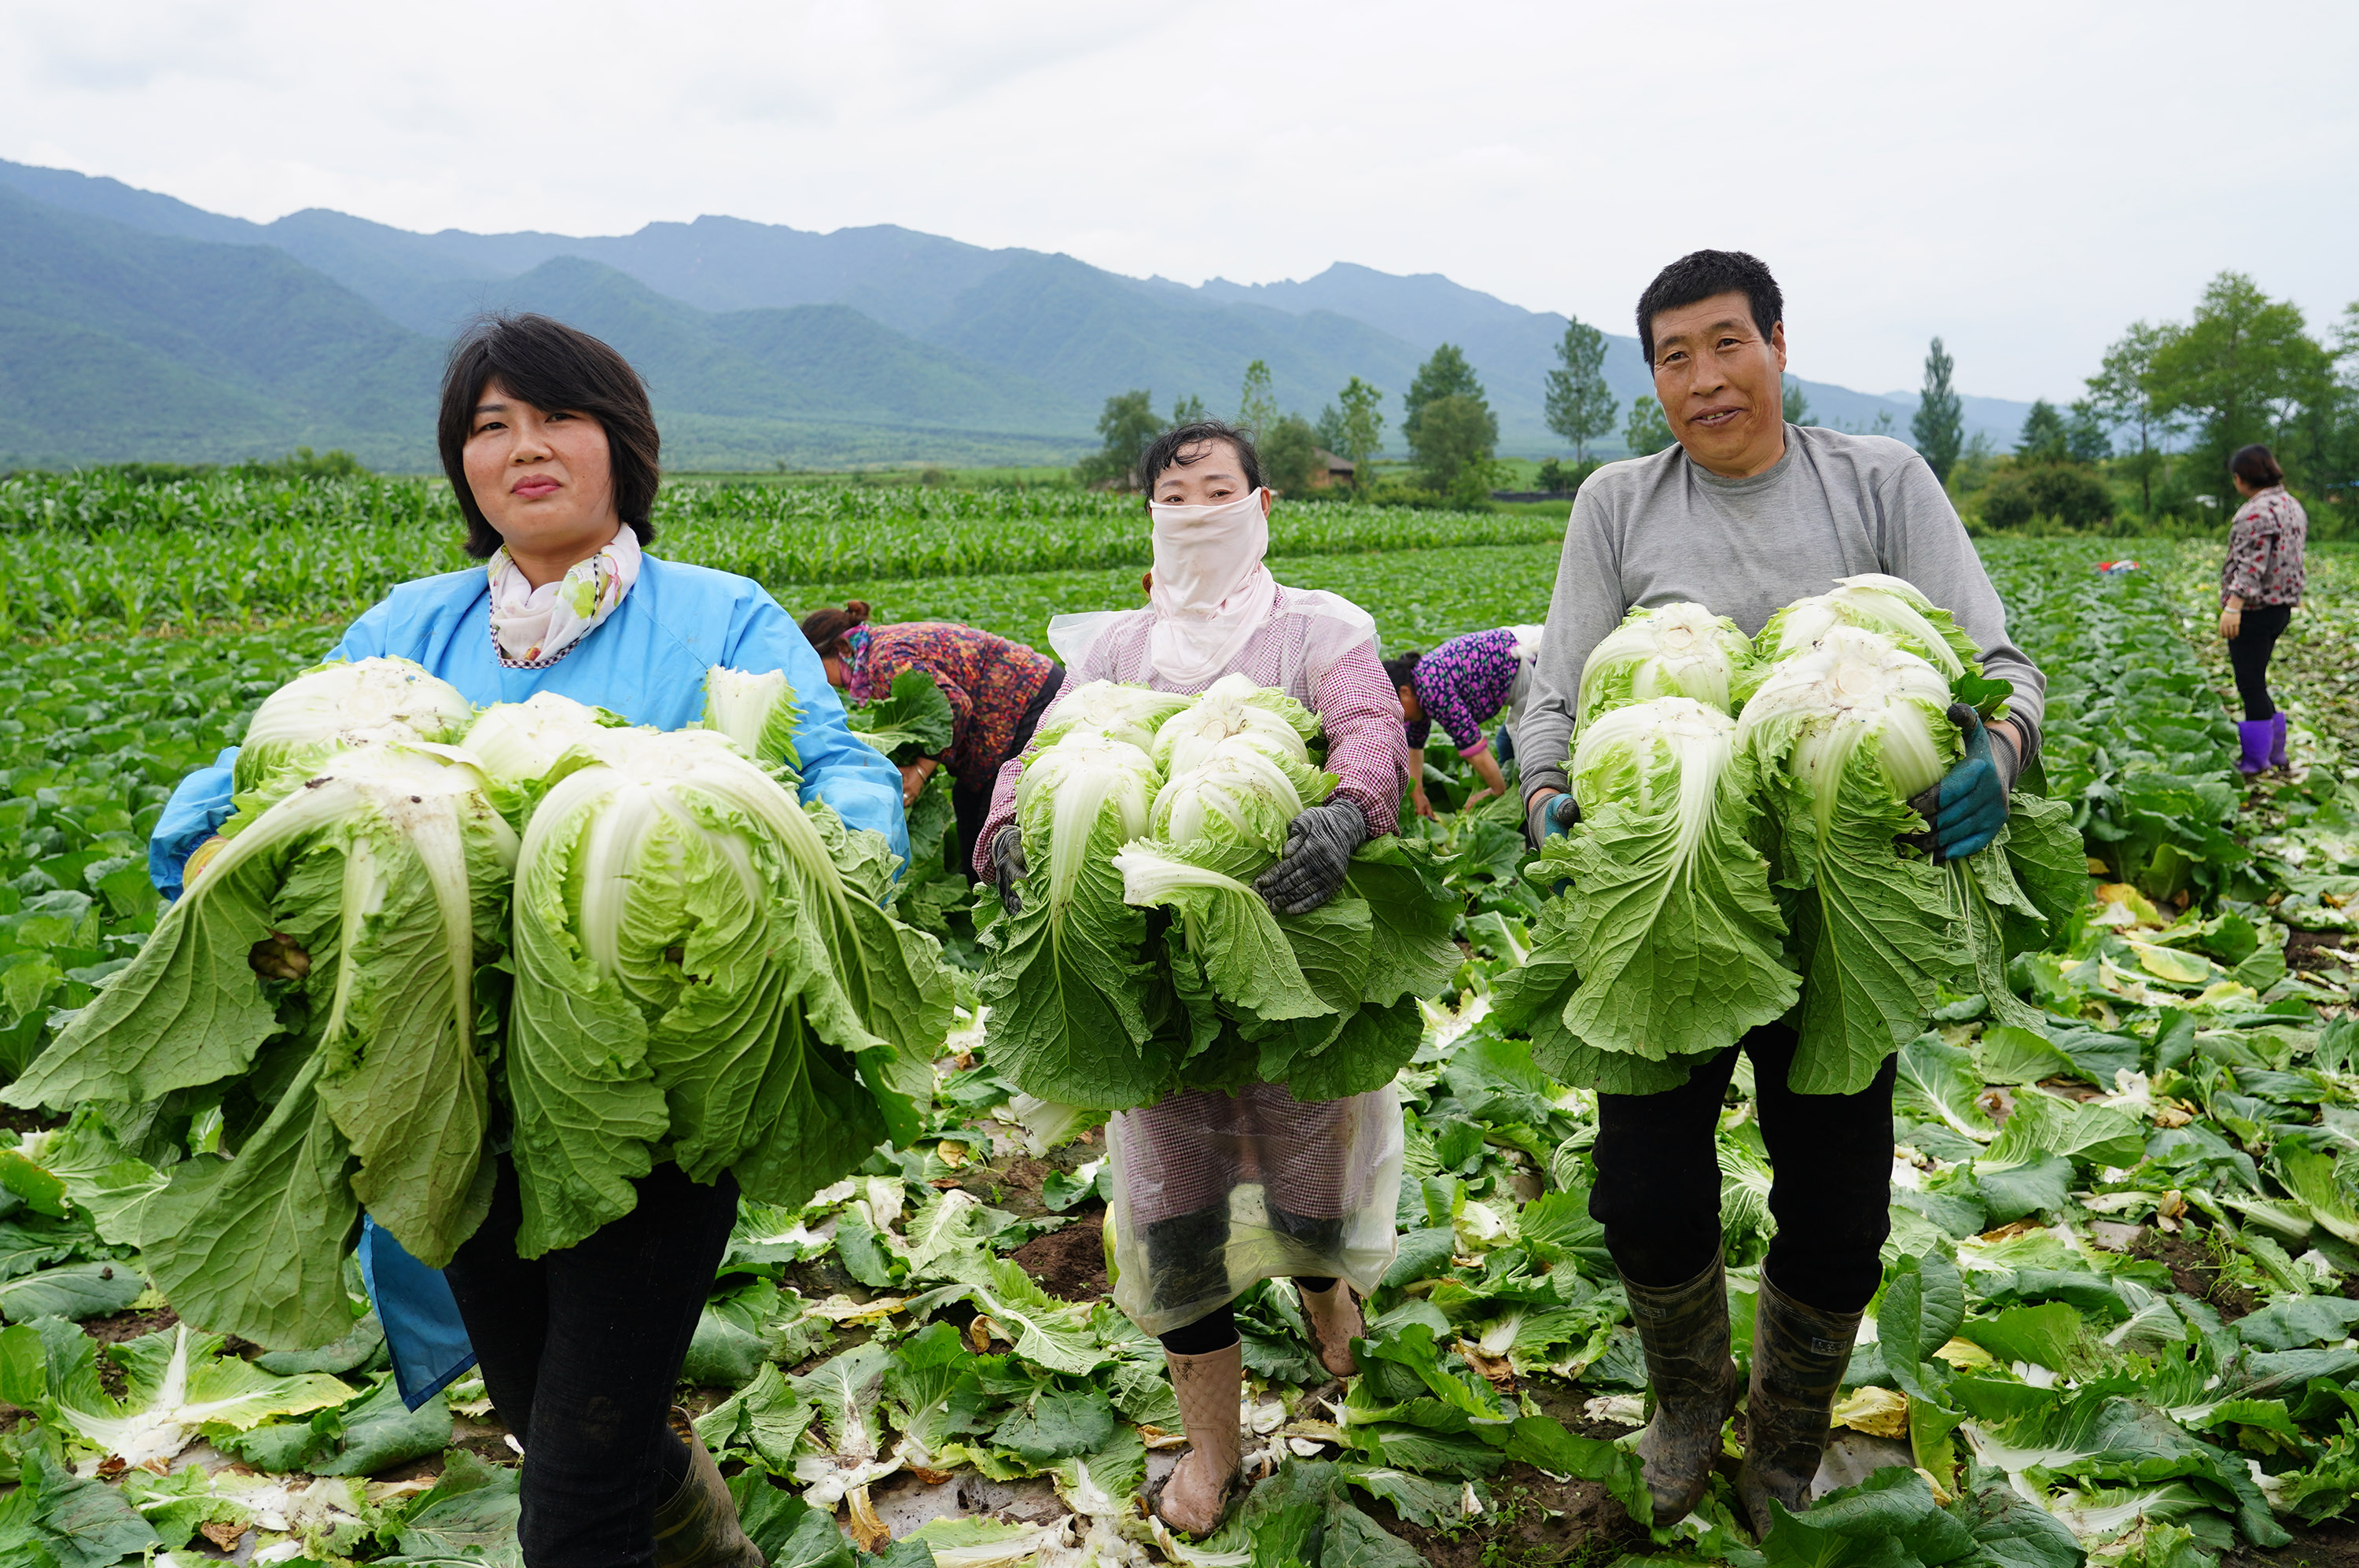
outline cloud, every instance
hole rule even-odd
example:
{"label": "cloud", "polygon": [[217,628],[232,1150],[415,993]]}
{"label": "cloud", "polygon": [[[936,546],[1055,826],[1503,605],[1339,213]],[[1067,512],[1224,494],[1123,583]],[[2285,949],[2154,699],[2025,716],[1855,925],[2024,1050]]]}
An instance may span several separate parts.
{"label": "cloud", "polygon": [[2359,14],[2345,6],[2256,3],[2234,14],[2177,0],[2129,9],[2003,1],[1960,11],[1833,3],[1800,12],[1705,0],[1684,7],[1203,2],[1185,8],[1123,0],[898,0],[898,4],[525,3],[490,8],[429,0],[387,8],[125,0],[113,7],[24,5],[0,12],[0,156],[102,173],[256,220],[318,204],[408,227],[613,233],[711,212],[813,229],[888,222],[986,245],[1061,250],[1128,273],[1256,281],[1307,275],[1342,258],[1396,272],[1438,272],[1535,309],[1568,310],[1617,330],[1653,270],[1697,244],[1755,249],[1787,284],[1798,373],[1869,388],[1913,384],[1930,335],[1950,342],[1964,387],[1995,395],[2069,397],[2128,320],[2184,315],[2209,275],[2236,266],[2321,319],[2347,302],[2359,215],[2343,201],[2359,131],[2340,75],[2359,47]]}

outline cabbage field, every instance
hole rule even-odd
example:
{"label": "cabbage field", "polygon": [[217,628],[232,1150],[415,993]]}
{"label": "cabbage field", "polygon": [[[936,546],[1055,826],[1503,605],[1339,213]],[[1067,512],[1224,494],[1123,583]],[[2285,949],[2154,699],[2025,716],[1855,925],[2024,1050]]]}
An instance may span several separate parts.
{"label": "cabbage field", "polygon": [[[2313,550],[2310,600],[2284,647],[2279,693],[2294,716],[2292,770],[2241,781],[2212,610],[2217,547],[2158,547],[2119,575],[2092,569],[2122,541],[1988,544],[2018,640],[2050,677],[2045,788],[2073,805],[2092,897],[2066,931],[2006,971],[2037,1027],[1996,1022],[1989,996],[1948,994],[1901,1059],[1886,1280],[1848,1376],[1821,1506],[1756,1543],[1738,1523],[1726,1477],[1693,1518],[1655,1530],[1629,1521],[1644,1377],[1624,1300],[1584,1203],[1594,1100],[1548,1080],[1490,1014],[1493,979],[1530,949],[1548,889],[1527,881],[1514,809],[1479,808],[1419,826],[1462,908],[1460,964],[1397,1081],[1409,1127],[1398,1249],[1348,1387],[1321,1370],[1289,1286],[1269,1282],[1243,1298],[1252,1495],[1221,1535],[1190,1546],[1151,1526],[1135,1498],[1180,1441],[1159,1351],[1105,1300],[1103,1133],[1057,1121],[995,1069],[965,992],[921,1135],[795,1211],[745,1205],[691,1352],[679,1402],[730,1472],[749,1529],[776,1565],[1604,1563],[1626,1554],[1756,1565],[2036,1568],[2347,1556],[2359,1464],[2359,561]],[[0,1144],[0,1562],[88,1568],[121,1561],[514,1563],[515,1458],[475,1379],[406,1413],[355,1277],[350,1335],[325,1350],[276,1354],[179,1324],[133,1244],[158,1170],[209,1150],[158,1145],[135,1107],[89,1105],[63,1123],[11,1112]],[[258,699],[332,644],[344,616],[400,577],[460,565],[447,495],[410,482],[147,486],[21,478],[0,483],[10,638],[0,650],[0,1077],[13,1077],[155,923],[144,839],[174,780],[237,738]],[[1145,539],[1133,512],[1071,494],[921,495],[844,490],[668,493],[658,551],[752,572],[795,610],[852,592],[889,618],[952,615],[1031,639],[1056,610],[1136,602]],[[1556,552],[1525,520],[1335,506],[1278,512],[1279,578],[1352,593],[1396,647],[1541,615]],[[1760,1142],[1742,1093],[1723,1116],[1721,1161],[1739,1360],[1770,1224]],[[942,878],[920,879],[908,909],[973,959],[966,915]],[[1470,779],[1430,779],[1437,805],[1462,800]]]}

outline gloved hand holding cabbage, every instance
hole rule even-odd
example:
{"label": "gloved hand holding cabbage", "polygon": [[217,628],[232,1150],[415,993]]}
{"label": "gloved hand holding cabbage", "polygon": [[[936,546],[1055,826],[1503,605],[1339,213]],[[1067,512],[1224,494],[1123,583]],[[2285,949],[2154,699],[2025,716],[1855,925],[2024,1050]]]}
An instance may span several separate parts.
{"label": "gloved hand holding cabbage", "polygon": [[1319,720],[1296,700],[1231,674],[1194,698],[1096,681],[1063,696],[1037,736],[1016,789],[1018,844],[993,857],[1008,871],[1012,914],[987,932],[990,961],[982,986],[993,1065],[1039,1098],[1109,1110],[1149,1104],[1183,1086],[1232,1089],[1252,1082],[1285,1083],[1302,1100],[1339,1098],[1386,1083],[1415,1050],[1420,1029],[1412,999],[1443,985],[1459,960],[1449,935],[1456,907],[1420,848],[1390,837],[1367,844],[1357,807],[1327,799],[1335,782],[1310,757]]}
{"label": "gloved hand holding cabbage", "polygon": [[1696,1062],[1782,1016],[1801,1036],[1789,1084],[1801,1093],[1851,1093],[1865,1086],[1887,1054],[1922,1029],[1942,984],[1983,993],[2002,1019],[2025,1010],[2004,982],[2008,952],[2070,911],[2085,888],[2069,807],[2007,790],[1994,757],[1951,772],[2004,701],[2004,684],[1984,681],[1970,644],[1949,615],[1900,579],[1866,574],[1786,607],[1749,646],[1734,625],[1691,604],[1637,609],[1596,648],[1582,674],[1571,779],[1582,819],[1567,836],[1548,838],[1527,875],[1544,887],[1571,884],[1545,909],[1527,965],[1499,983],[1494,999],[1505,1027],[1529,1030],[1539,1063],[1564,1081],[1617,1093],[1654,1093],[1683,1083]]}

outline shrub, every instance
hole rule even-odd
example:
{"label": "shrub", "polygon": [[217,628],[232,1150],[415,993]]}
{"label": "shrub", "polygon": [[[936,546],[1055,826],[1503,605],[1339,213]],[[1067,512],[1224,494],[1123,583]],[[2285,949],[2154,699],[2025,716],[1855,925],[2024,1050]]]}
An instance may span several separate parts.
{"label": "shrub", "polygon": [[1995,475],[1984,492],[1981,511],[1984,526],[1994,528],[2021,528],[2037,517],[2051,518],[2070,528],[2083,531],[2100,528],[2112,521],[2115,508],[2114,497],[2103,481],[2086,468],[2064,463],[2038,463],[2009,468]]}

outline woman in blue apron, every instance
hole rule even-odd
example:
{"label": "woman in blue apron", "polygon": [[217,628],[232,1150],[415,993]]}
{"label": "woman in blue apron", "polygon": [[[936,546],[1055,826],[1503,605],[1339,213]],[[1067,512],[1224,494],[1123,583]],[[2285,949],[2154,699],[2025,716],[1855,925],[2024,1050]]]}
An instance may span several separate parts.
{"label": "woman in blue apron", "polygon": [[[404,583],[352,625],[331,659],[394,655],[417,661],[480,706],[554,691],[668,731],[698,719],[709,667],[786,672],[802,711],[794,739],[807,792],[831,804],[849,825],[882,831],[906,861],[908,846],[897,770],[851,732],[815,652],[765,589],[746,578],[642,555],[658,479],[657,429],[642,381],[604,343],[541,316],[486,320],[455,348],[444,381],[438,432],[441,459],[468,524],[467,550],[488,565]],[[405,1399],[415,1409],[474,1363],[523,1456],[519,1540],[528,1568],[759,1568],[712,1457],[667,1425],[676,1382],[736,1214],[734,1179],[701,1185],[667,1162],[638,1181],[636,1207],[575,1247],[522,1260],[514,1246],[520,1217],[515,1171],[501,1149],[491,1213],[444,1271],[427,1269],[373,1223],[364,1227],[360,1255]],[[192,855],[202,855],[230,811],[232,750],[179,785],[150,840],[151,876],[161,891],[177,897]],[[290,974],[309,959],[277,938],[257,946],[253,962],[264,974]]]}

